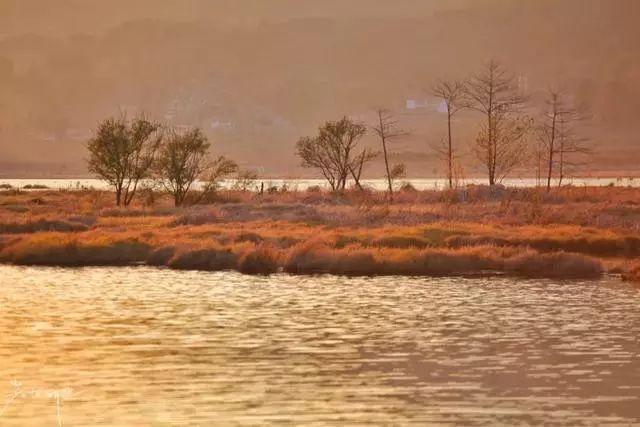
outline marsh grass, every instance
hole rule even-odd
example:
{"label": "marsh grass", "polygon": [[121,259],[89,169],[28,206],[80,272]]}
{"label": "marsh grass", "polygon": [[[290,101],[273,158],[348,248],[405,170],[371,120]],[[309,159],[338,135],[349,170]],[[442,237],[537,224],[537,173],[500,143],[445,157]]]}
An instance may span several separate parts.
{"label": "marsh grass", "polygon": [[73,266],[113,266],[128,265],[145,262],[151,249],[149,245],[136,239],[114,240],[110,239],[94,240],[85,240],[59,233],[46,233],[27,239],[21,240],[3,249],[0,255],[1,260],[19,265]]}
{"label": "marsh grass", "polygon": [[34,220],[29,220],[22,222],[0,222],[0,234],[24,234],[42,232],[49,232],[54,231],[70,233],[84,231],[88,230],[91,223],[78,217],[74,217],[68,220],[51,219],[51,220],[42,218]]}
{"label": "marsh grass", "polygon": [[152,204],[142,201],[127,209],[115,209],[109,204],[113,195],[91,190],[74,192],[45,190],[38,193],[38,204],[29,193],[7,192],[0,196],[0,261],[17,264],[77,266],[82,265],[124,265],[140,263],[177,269],[214,270],[236,270],[251,274],[270,274],[281,270],[297,274],[328,273],[346,275],[439,275],[493,273],[523,276],[564,277],[597,277],[607,268],[632,276],[638,269],[631,269],[632,260],[640,255],[640,189],[564,188],[548,195],[531,189],[515,190],[499,188],[470,187],[464,190],[448,191],[399,191],[391,204],[386,203],[382,193],[348,191],[337,196],[321,191],[280,191],[260,196],[252,192],[220,191],[216,204],[175,209],[163,195],[154,195]]}

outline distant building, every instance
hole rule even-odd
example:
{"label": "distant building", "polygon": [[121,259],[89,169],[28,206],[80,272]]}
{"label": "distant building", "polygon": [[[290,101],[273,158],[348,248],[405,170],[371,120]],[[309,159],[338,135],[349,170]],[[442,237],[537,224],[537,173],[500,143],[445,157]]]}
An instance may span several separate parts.
{"label": "distant building", "polygon": [[446,103],[442,99],[435,97],[431,97],[424,99],[407,99],[406,104],[406,110],[428,110],[442,113],[447,111],[446,108]]}
{"label": "distant building", "polygon": [[413,110],[425,108],[428,102],[426,100],[408,99],[406,102],[406,109],[411,110]]}
{"label": "distant building", "polygon": [[233,123],[229,121],[223,121],[215,120],[210,123],[211,130],[212,129],[229,129],[233,127]]}

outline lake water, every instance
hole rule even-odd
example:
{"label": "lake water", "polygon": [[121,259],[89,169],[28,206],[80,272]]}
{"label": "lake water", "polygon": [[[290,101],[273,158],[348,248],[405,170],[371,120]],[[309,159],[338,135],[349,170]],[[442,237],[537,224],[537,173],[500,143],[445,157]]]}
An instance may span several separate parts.
{"label": "lake water", "polygon": [[0,400],[0,425],[7,426],[107,425],[111,426],[354,425],[640,425],[640,288],[611,278],[598,281],[515,280],[507,278],[363,278],[274,276],[267,278],[228,273],[179,272],[146,268],[105,268],[65,269],[0,266]]}
{"label": "lake water", "polygon": [[[51,189],[65,189],[72,190],[86,188],[105,189],[109,188],[105,182],[95,179],[0,179],[0,185],[7,184],[15,188],[21,188],[27,185],[44,185]],[[314,179],[264,179],[255,181],[251,187],[255,190],[263,184],[265,189],[273,186],[279,188],[286,187],[293,190],[304,190],[312,186],[317,186],[329,189],[326,180]],[[628,178],[573,178],[567,179],[563,183],[578,186],[623,186],[640,187],[640,179]],[[407,179],[398,182],[409,182],[417,189],[422,190],[445,189],[448,185],[446,179]],[[535,187],[537,184],[535,179],[528,178],[506,179],[503,184],[508,187]],[[378,190],[386,190],[387,182],[383,179],[372,179],[370,180],[362,180],[363,184]],[[487,185],[487,179],[466,179],[462,184]],[[226,180],[221,183],[223,187],[232,188],[236,181]]]}

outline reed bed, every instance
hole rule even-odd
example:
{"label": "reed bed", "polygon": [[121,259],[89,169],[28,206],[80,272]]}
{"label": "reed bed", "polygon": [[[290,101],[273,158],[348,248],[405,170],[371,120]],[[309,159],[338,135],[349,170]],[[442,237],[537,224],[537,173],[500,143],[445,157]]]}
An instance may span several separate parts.
{"label": "reed bed", "polygon": [[596,277],[607,271],[624,274],[629,279],[640,279],[640,268],[633,267],[640,254],[640,188],[561,188],[549,194],[535,189],[508,189],[477,186],[455,191],[405,191],[397,193],[393,203],[386,203],[382,192],[352,191],[337,195],[321,191],[285,191],[259,195],[250,192],[221,191],[213,204],[174,209],[168,199],[158,195],[152,205],[139,202],[128,208],[114,208],[112,194],[99,191],[41,191],[37,193],[6,191],[0,193],[0,263],[72,266],[145,264],[177,269],[214,270],[236,270],[249,274],[270,274],[278,272],[297,274],[382,275],[410,275],[505,274],[534,277]]}

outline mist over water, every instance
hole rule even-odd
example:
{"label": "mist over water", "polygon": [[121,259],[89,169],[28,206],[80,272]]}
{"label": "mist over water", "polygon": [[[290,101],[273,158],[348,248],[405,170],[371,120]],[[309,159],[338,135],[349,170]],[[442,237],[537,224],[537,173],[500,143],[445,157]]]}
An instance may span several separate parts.
{"label": "mist over water", "polygon": [[[28,190],[30,186],[45,186],[32,191],[51,190],[77,190],[88,189],[109,190],[109,186],[106,182],[96,179],[0,179],[0,185],[8,185],[16,189],[26,188]],[[310,188],[319,187],[326,190],[331,189],[325,180],[317,179],[271,179],[267,178],[251,181],[248,186],[249,191],[259,191],[264,184],[264,189],[275,188],[282,191],[304,191]],[[603,187],[607,186],[630,187],[640,187],[640,179],[630,178],[571,178],[564,181],[563,185],[582,187]],[[417,190],[442,190],[448,188],[448,183],[446,179],[408,179],[400,182],[396,187],[403,184],[409,184]],[[535,187],[539,184],[537,180],[532,178],[515,178],[503,180],[502,185],[511,188],[528,188]],[[387,181],[383,179],[365,179],[360,183],[367,188],[383,191],[387,189]],[[459,185],[487,185],[486,179],[475,178],[462,181]],[[220,182],[221,188],[232,189],[237,185],[236,180],[224,180]],[[194,188],[202,188],[205,183],[196,181]],[[557,180],[552,180],[552,185],[557,186]]]}
{"label": "mist over water", "polygon": [[[601,425],[632,425],[640,422],[640,368],[638,287],[610,278],[598,281],[571,281],[401,277],[387,278],[295,277],[280,275],[264,278],[228,273],[179,272],[144,268],[91,268],[79,269],[0,267],[0,361],[0,394],[25,390],[0,416],[2,426],[55,425],[58,416],[67,425],[325,425],[348,424],[389,425],[484,425],[488,424]],[[58,414],[55,400],[26,390],[65,390]]]}

